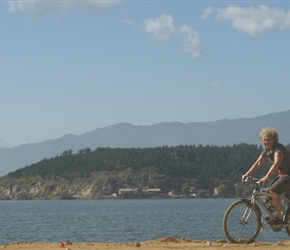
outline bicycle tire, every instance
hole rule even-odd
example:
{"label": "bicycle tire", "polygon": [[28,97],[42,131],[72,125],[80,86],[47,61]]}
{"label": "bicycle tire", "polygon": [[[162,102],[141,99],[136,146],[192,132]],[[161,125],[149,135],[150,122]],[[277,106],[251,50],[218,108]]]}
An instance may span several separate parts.
{"label": "bicycle tire", "polygon": [[[247,199],[243,199],[235,202],[230,205],[226,211],[224,215],[223,222],[223,226],[224,232],[229,241],[233,243],[238,243],[242,244],[249,243],[253,242],[259,234],[261,227],[261,213],[259,208],[256,204],[254,207],[250,208],[251,201]],[[249,215],[250,211],[251,213],[246,223],[242,223],[241,220],[244,214]]]}
{"label": "bicycle tire", "polygon": [[[285,222],[287,225],[290,221],[290,207],[288,207],[286,213],[285,218]],[[290,227],[286,227],[286,231],[289,237],[290,237]]]}

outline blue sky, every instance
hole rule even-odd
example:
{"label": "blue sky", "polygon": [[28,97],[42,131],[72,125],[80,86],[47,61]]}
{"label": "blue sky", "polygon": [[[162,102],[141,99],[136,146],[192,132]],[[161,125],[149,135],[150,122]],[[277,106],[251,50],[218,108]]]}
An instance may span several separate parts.
{"label": "blue sky", "polygon": [[78,135],[100,128],[123,122],[127,122],[136,125],[150,125],[161,122],[203,122],[224,119],[249,118],[290,109],[290,1],[145,1],[80,1],[0,0],[0,91],[1,119],[0,146],[11,147],[27,143],[32,143],[55,139],[70,133]]}

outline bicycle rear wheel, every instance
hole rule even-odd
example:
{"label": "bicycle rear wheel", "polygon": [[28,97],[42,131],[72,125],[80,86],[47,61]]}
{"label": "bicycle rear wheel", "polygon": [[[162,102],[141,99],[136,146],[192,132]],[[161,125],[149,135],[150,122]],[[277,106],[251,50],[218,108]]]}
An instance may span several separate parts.
{"label": "bicycle rear wheel", "polygon": [[229,241],[233,243],[249,243],[254,241],[258,235],[260,231],[261,227],[261,216],[259,208],[257,205],[252,206],[249,200],[243,199],[245,200],[240,200],[235,202],[229,206],[225,213],[223,221],[223,226],[225,234]]}
{"label": "bicycle rear wheel", "polygon": [[[285,221],[286,224],[290,223],[290,208],[289,206],[286,212]],[[289,237],[290,237],[290,227],[286,227],[286,231]]]}

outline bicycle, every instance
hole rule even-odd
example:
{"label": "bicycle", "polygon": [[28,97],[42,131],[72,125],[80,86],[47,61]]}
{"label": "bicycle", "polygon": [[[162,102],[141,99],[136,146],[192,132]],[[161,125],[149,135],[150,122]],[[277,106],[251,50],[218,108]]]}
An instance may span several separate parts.
{"label": "bicycle", "polygon": [[[227,209],[224,215],[223,222],[223,226],[224,232],[228,240],[233,243],[250,243],[254,241],[258,235],[260,231],[264,229],[263,224],[264,220],[261,208],[266,212],[265,220],[274,219],[275,217],[274,213],[275,209],[271,202],[272,198],[270,193],[269,193],[268,189],[264,192],[260,190],[259,179],[252,177],[248,177],[245,179],[245,183],[254,184],[255,186],[251,195],[250,198],[241,199],[231,204]],[[290,190],[284,194],[281,195],[282,202],[283,220],[283,224],[275,225],[269,224],[274,232],[278,232],[285,228],[289,237],[290,235]]]}

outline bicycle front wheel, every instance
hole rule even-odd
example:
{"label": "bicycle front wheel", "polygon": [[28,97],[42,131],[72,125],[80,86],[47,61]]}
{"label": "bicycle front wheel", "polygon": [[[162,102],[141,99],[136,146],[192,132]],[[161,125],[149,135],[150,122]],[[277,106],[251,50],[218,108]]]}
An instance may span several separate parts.
{"label": "bicycle front wheel", "polygon": [[258,235],[260,231],[261,225],[261,216],[260,211],[257,205],[252,206],[250,200],[243,199],[245,200],[240,200],[235,202],[229,206],[225,213],[223,221],[223,226],[225,234],[229,241],[233,243],[250,243],[254,241]]}

